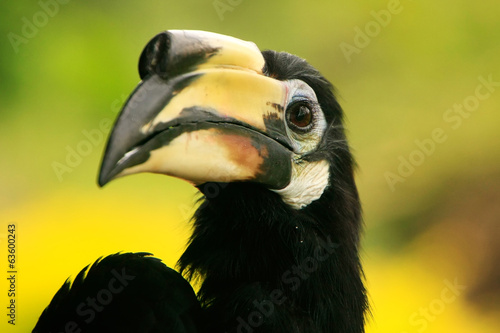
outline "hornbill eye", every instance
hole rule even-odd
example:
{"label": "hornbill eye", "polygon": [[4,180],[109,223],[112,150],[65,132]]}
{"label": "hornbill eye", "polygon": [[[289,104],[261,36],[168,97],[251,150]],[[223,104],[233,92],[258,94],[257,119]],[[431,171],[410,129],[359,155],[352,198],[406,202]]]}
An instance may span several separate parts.
{"label": "hornbill eye", "polygon": [[299,133],[303,133],[307,132],[312,128],[313,120],[313,112],[310,105],[307,101],[297,101],[299,102],[294,102],[287,108],[286,117],[287,123],[290,129],[294,131]]}

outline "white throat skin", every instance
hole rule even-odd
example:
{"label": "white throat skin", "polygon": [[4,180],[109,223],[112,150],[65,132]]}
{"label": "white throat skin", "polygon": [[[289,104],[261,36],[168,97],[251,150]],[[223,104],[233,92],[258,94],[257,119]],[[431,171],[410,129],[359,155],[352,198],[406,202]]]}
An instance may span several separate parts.
{"label": "white throat skin", "polygon": [[329,183],[329,163],[325,160],[320,160],[322,161],[300,163],[293,161],[291,183],[286,187],[279,190],[271,190],[279,194],[284,202],[293,208],[298,210],[307,206],[312,202],[320,198]]}

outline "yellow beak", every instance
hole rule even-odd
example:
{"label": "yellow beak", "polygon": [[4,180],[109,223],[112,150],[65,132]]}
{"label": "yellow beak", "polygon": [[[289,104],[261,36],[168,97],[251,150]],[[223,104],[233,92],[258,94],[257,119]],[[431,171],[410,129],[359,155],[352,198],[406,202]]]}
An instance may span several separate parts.
{"label": "yellow beak", "polygon": [[146,47],[140,59],[140,72],[143,79],[125,105],[111,133],[103,159],[99,180],[101,186],[118,177],[141,172],[161,173],[181,178],[198,185],[208,182],[224,182],[249,181],[261,183],[273,189],[282,189],[290,182],[292,157],[291,142],[286,133],[284,114],[287,92],[285,84],[263,74],[264,60],[260,52],[254,44],[230,37],[199,31],[169,31],[156,36]]}

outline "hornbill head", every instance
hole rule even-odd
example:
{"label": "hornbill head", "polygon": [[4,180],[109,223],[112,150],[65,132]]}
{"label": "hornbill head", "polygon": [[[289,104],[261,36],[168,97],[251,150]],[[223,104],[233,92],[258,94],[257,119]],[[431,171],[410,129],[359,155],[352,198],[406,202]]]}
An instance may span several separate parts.
{"label": "hornbill head", "polygon": [[[319,72],[301,58],[284,52],[260,51],[254,44],[234,38],[201,31],[166,31],[153,38],[147,45],[140,58],[139,71],[142,80],[125,105],[112,130],[103,159],[99,179],[101,186],[116,178],[140,172],[160,173],[184,179],[196,186],[206,196],[193,217],[194,228],[189,244],[179,261],[180,272],[189,279],[201,275],[203,282],[197,295],[207,313],[209,331],[230,331],[251,308],[254,300],[266,302],[275,290],[283,291],[288,303],[281,305],[262,325],[272,332],[362,332],[367,304],[358,250],[361,220],[359,199],[353,176],[354,163],[344,133],[342,111],[332,91],[333,87]],[[327,241],[331,245],[332,253],[318,261],[317,273],[304,276],[298,267],[311,261]],[[218,184],[219,193],[210,193]]]}
{"label": "hornbill head", "polygon": [[253,43],[209,32],[171,30],[159,34],[148,43],[140,57],[139,72],[142,80],[125,105],[111,133],[103,159],[99,179],[101,186],[116,178],[140,172],[160,173],[185,179],[206,193],[205,184],[214,182],[223,183],[246,182],[257,183],[279,194],[285,203],[294,209],[300,210],[319,198],[330,184],[332,173],[344,170],[348,178],[352,177],[352,163],[342,127],[342,112],[332,93],[330,83],[304,60],[284,52],[260,51]]}

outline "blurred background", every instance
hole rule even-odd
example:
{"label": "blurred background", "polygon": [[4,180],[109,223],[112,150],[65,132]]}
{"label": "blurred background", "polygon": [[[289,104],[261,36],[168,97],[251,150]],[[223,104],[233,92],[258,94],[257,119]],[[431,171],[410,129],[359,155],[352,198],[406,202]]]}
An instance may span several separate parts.
{"label": "blurred background", "polygon": [[186,183],[169,177],[139,175],[114,182],[104,189],[97,188],[96,177],[109,126],[138,81],[137,62],[144,45],[158,32],[169,29],[192,29],[212,31],[255,42],[261,49],[285,50],[307,59],[335,84],[347,117],[348,135],[359,165],[357,180],[364,207],[365,227],[362,255],[372,310],[367,327],[367,333],[499,332],[500,324],[500,26],[498,1],[430,0],[358,1],[354,2],[234,0],[134,1],[21,0],[0,2],[0,214],[1,270],[7,272],[7,225],[17,224],[17,325],[7,325],[8,285],[3,273],[0,284],[1,332],[28,332],[64,280],[101,256],[122,251],[150,251],[173,267],[183,250],[190,232],[188,222],[197,193]]}

